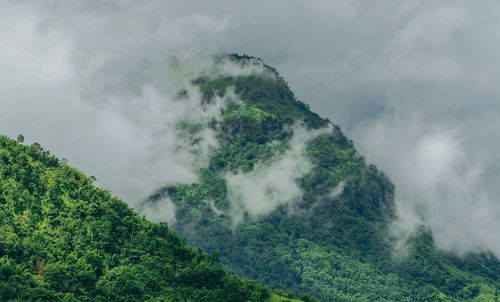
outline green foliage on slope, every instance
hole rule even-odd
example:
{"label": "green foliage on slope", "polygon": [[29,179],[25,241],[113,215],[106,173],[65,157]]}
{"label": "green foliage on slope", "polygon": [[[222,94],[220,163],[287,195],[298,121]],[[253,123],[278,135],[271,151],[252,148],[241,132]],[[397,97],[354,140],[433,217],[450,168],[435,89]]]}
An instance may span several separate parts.
{"label": "green foliage on slope", "polygon": [[55,158],[38,145],[23,146],[5,137],[0,137],[0,301],[229,301],[265,301],[269,296],[268,289],[248,279],[243,279],[227,273],[215,262],[216,257],[207,255],[191,247],[170,230],[166,224],[154,224],[137,215],[124,203],[107,192],[92,185],[92,179]]}
{"label": "green foliage on slope", "polygon": [[[217,133],[219,146],[213,153],[208,167],[200,170],[198,183],[168,187],[158,192],[156,197],[166,194],[178,205],[176,229],[192,243],[206,251],[217,253],[225,266],[232,271],[270,285],[307,293],[324,301],[499,301],[500,262],[491,255],[478,255],[464,259],[438,251],[434,246],[431,235],[424,229],[417,231],[408,243],[401,257],[394,256],[394,239],[388,230],[395,217],[394,187],[387,177],[374,166],[366,164],[339,128],[309,110],[308,106],[296,99],[284,80],[272,68],[265,66],[270,70],[268,75],[252,75],[203,77],[194,81],[203,93],[203,102],[210,102],[216,97],[233,91],[243,104],[227,108],[212,126]],[[318,135],[311,135],[311,140],[306,143],[305,156],[314,166],[309,172],[295,180],[302,191],[302,197],[291,204],[280,204],[270,215],[253,217],[247,213],[241,223],[234,225],[232,211],[235,201],[231,199],[225,177],[230,173],[248,174],[290,148],[290,139],[294,132],[290,126],[303,121],[309,130],[330,126],[330,130]],[[233,55],[229,58],[237,63],[253,58]]]}
{"label": "green foliage on slope", "polygon": [[[310,127],[317,128],[327,125],[328,121],[319,117],[319,115],[309,110],[309,105],[297,99],[286,83],[273,68],[263,65],[268,72],[264,74],[251,74],[247,76],[230,76],[220,75],[215,78],[205,76],[194,80],[193,83],[199,86],[203,96],[203,101],[208,102],[215,96],[223,96],[227,91],[229,87],[233,88],[235,94],[239,96],[244,101],[269,114],[272,114],[282,122],[287,123],[293,123],[298,120],[304,120]],[[237,64],[244,65],[248,60],[255,60],[250,57],[234,55],[230,55],[228,58]]]}

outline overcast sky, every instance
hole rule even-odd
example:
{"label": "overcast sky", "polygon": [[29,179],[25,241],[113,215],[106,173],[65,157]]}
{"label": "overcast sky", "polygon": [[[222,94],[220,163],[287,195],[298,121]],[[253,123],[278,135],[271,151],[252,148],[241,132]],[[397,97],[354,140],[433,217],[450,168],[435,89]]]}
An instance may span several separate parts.
{"label": "overcast sky", "polygon": [[[190,171],[178,164],[186,159],[166,160],[163,151],[172,147],[160,132],[190,108],[177,108],[176,112],[157,110],[158,103],[169,97],[169,85],[162,82],[168,59],[173,56],[199,59],[200,55],[227,52],[244,53],[259,57],[281,73],[299,98],[310,104],[312,109],[340,125],[367,159],[381,167],[397,185],[397,202],[404,228],[416,223],[424,223],[432,230],[441,248],[461,252],[490,250],[500,257],[500,152],[500,25],[498,1],[241,1],[22,1],[0,0],[0,132],[14,137],[21,132],[29,142],[38,141],[59,156],[68,158],[72,164],[98,178],[101,184],[129,200],[135,200],[159,183],[175,178],[190,179]],[[153,184],[143,189],[144,179]]]}

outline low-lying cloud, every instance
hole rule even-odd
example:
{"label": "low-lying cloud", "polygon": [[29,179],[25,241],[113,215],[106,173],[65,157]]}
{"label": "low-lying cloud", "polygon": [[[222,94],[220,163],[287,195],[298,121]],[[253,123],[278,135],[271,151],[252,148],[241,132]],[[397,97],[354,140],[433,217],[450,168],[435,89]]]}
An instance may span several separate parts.
{"label": "low-lying cloud", "polygon": [[[181,115],[192,111],[174,101],[176,90],[193,73],[209,65],[205,55],[226,52],[246,53],[260,57],[280,71],[298,97],[311,104],[311,108],[341,125],[366,157],[383,168],[397,185],[397,205],[406,226],[421,222],[432,230],[440,247],[461,253],[489,250],[500,256],[500,248],[495,244],[500,236],[499,220],[500,142],[499,62],[500,43],[498,11],[500,4],[496,1],[374,1],[308,1],[290,0],[238,2],[228,0],[204,1],[79,1],[0,1],[0,132],[14,137],[22,132],[29,142],[37,141],[89,174],[95,175],[101,184],[129,200],[140,199],[161,181],[190,181],[195,178],[190,167],[190,153],[173,152],[179,144],[166,132]],[[191,67],[173,75],[166,74],[172,57],[194,62]],[[210,133],[203,133],[204,137],[210,142]]]}
{"label": "low-lying cloud", "polygon": [[[231,94],[224,98],[217,98],[209,104],[202,104],[199,88],[192,85],[191,80],[202,75],[230,74],[234,75],[258,73],[264,70],[260,62],[242,68],[224,59],[215,67],[213,57],[196,51],[188,52],[183,47],[190,46],[208,32],[217,32],[224,23],[194,14],[188,18],[165,21],[159,15],[146,22],[125,23],[144,10],[150,13],[153,8],[146,5],[134,7],[131,12],[119,4],[108,7],[100,4],[86,6],[83,1],[70,4],[49,2],[45,5],[13,4],[0,13],[3,26],[0,30],[0,106],[0,132],[14,137],[23,133],[28,143],[39,142],[58,156],[66,158],[73,164],[87,173],[97,177],[99,185],[109,188],[132,205],[137,206],[155,190],[167,184],[196,182],[198,169],[207,164],[210,151],[217,146],[216,134],[206,125],[218,116]],[[154,219],[161,213],[173,208],[169,200],[162,200],[168,209],[143,209],[144,213]],[[178,126],[182,122],[203,126],[194,133],[184,136],[186,130]],[[186,35],[184,27],[192,29],[191,35]]]}
{"label": "low-lying cloud", "polygon": [[288,149],[282,153],[278,153],[271,159],[257,164],[252,171],[245,173],[241,172],[237,173],[230,172],[225,175],[225,179],[228,189],[228,197],[231,202],[231,216],[233,219],[233,224],[237,224],[243,220],[245,214],[247,214],[252,218],[259,218],[270,214],[280,206],[287,205],[290,211],[294,211],[293,206],[302,199],[303,191],[299,186],[297,180],[307,174],[312,169],[313,165],[306,155],[305,150],[308,142],[312,140],[320,134],[326,132],[328,128],[316,130],[309,130],[303,125],[297,124],[292,127],[293,133],[291,138],[288,142]]}
{"label": "low-lying cloud", "polygon": [[431,230],[438,246],[443,249],[464,254],[468,252],[479,252],[486,249],[498,255],[500,251],[500,245],[498,241],[500,221],[496,219],[500,213],[500,208],[496,202],[496,192],[491,190],[484,181],[486,164],[481,155],[476,153],[459,125],[453,124],[430,124],[421,115],[396,109],[392,113],[376,119],[358,130],[359,147],[369,155],[368,159],[379,164],[382,169],[389,174],[396,186],[396,200],[399,219],[395,224],[398,230],[410,235],[412,230],[419,225],[424,225]]}

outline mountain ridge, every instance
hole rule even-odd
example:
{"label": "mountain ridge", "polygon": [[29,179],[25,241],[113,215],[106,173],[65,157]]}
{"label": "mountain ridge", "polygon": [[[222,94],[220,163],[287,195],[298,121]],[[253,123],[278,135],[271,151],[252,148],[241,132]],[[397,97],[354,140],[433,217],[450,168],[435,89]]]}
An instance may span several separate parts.
{"label": "mountain ridge", "polygon": [[[182,72],[182,63],[175,62],[176,76],[190,76],[188,89],[183,87],[177,92],[175,102],[195,101],[197,108],[210,114],[194,114],[176,124],[175,132],[194,159],[197,179],[192,182],[165,183],[136,208],[147,216],[155,213],[155,220],[169,221],[169,225],[148,222],[108,191],[94,187],[94,180],[51,155],[38,144],[27,146],[0,135],[0,301],[275,301],[296,297],[307,302],[317,298],[323,301],[500,301],[500,261],[487,253],[459,257],[436,248],[430,231],[421,226],[406,238],[398,238],[391,230],[396,217],[395,187],[387,176],[375,166],[366,162],[337,125],[313,112],[305,102],[298,100],[278,71],[254,57],[232,54],[214,57],[212,66],[201,72]],[[175,220],[169,220],[158,207],[166,205],[175,210]],[[405,242],[398,251],[395,247],[398,240]]]}
{"label": "mountain ridge", "polygon": [[216,263],[216,255],[208,255],[190,246],[164,223],[158,224],[150,223],[109,192],[95,187],[92,183],[96,179],[87,176],[51,155],[36,143],[30,146],[23,145],[5,136],[0,137],[0,301],[7,301],[264,301],[278,297],[267,288],[248,279],[243,279],[227,273]]}
{"label": "mountain ridge", "polygon": [[[210,156],[208,166],[199,170],[199,181],[191,184],[170,185],[159,191],[155,198],[170,198],[177,207],[175,228],[190,242],[206,251],[220,254],[222,263],[232,271],[273,286],[307,292],[326,301],[492,301],[498,300],[498,279],[500,268],[498,260],[487,255],[471,257],[464,259],[436,250],[431,235],[425,228],[418,229],[407,241],[403,259],[394,258],[394,242],[397,238],[390,234],[390,227],[395,218],[394,184],[373,165],[367,164],[338,126],[312,112],[304,102],[297,100],[284,79],[272,68],[271,76],[254,73],[234,75],[202,76],[191,81],[200,89],[204,103],[217,102],[226,97],[230,103],[208,127],[214,131],[219,143]],[[242,67],[252,64],[264,64],[258,59],[249,56],[227,55],[226,59]],[[310,138],[298,142],[305,148],[294,148],[294,137],[300,130],[310,134]],[[264,203],[265,207],[275,206],[273,211],[264,215],[250,207]],[[341,184],[342,192],[335,197],[331,192]],[[326,128],[331,129],[319,135],[313,135],[314,130]],[[234,215],[241,215],[235,228],[232,222]],[[287,180],[285,188],[280,187],[279,178]],[[300,166],[305,162],[312,164],[309,170]],[[295,195],[288,192],[297,188],[301,191]],[[281,169],[292,176],[277,173]],[[278,197],[289,195],[289,201]],[[253,188],[242,193],[246,187]]]}

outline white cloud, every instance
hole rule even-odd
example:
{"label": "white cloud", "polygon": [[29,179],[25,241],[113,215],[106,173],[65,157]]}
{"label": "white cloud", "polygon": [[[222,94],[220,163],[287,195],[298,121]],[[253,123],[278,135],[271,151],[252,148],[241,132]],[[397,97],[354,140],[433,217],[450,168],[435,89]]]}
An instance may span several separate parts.
{"label": "white cloud", "polygon": [[[46,5],[14,4],[0,14],[0,59],[0,106],[0,131],[13,137],[23,133],[28,143],[38,141],[58,156],[68,158],[70,162],[87,173],[96,176],[99,184],[106,187],[136,206],[158,188],[167,184],[197,181],[196,170],[207,163],[209,151],[217,145],[214,132],[207,127],[196,133],[197,143],[185,139],[177,125],[184,120],[205,125],[219,114],[226,102],[226,98],[217,98],[213,103],[202,106],[200,92],[189,81],[196,76],[214,68],[212,58],[195,50],[186,52],[184,48],[207,35],[219,32],[227,25],[225,20],[193,13],[184,18],[165,19],[153,9],[159,5],[134,5],[131,11],[121,4],[109,7],[101,4],[89,5],[82,1],[69,4],[50,2]],[[220,72],[247,73],[262,71],[262,66],[239,67],[224,61]],[[134,17],[142,12],[154,14],[140,20]],[[187,97],[177,98],[177,92],[182,89],[187,90]],[[174,66],[174,56],[183,63]]]}
{"label": "white cloud", "polygon": [[378,164],[395,181],[397,210],[400,218],[396,223],[396,229],[408,235],[419,224],[425,225],[432,231],[438,247],[461,254],[488,250],[500,257],[500,245],[496,239],[500,237],[500,222],[497,218],[500,210],[494,194],[483,182],[485,161],[476,155],[463,135],[460,125],[452,124],[447,125],[431,123],[419,115],[397,109],[392,113],[376,119],[357,131],[361,150],[368,154],[368,159]]}
{"label": "white cloud", "polygon": [[[101,183],[129,199],[137,199],[157,184],[152,180],[188,180],[193,175],[183,164],[190,156],[167,153],[175,144],[169,141],[169,134],[160,135],[176,116],[179,105],[171,101],[175,87],[186,86],[182,80],[206,65],[205,53],[236,52],[258,56],[279,70],[299,98],[311,104],[312,109],[340,124],[363,148],[363,153],[389,173],[398,185],[398,191],[413,200],[419,194],[443,195],[431,202],[421,202],[417,210],[442,219],[443,225],[437,226],[435,217],[424,220],[425,225],[434,228],[440,246],[463,251],[492,248],[498,228],[499,212],[500,157],[498,153],[500,109],[498,80],[500,76],[498,1],[367,1],[268,1],[236,2],[227,0],[209,1],[95,1],[18,1],[0,0],[0,132],[14,137],[21,133],[30,141],[37,141],[86,172],[97,176]],[[386,117],[394,107],[419,113],[415,126],[408,121],[388,122]],[[194,62],[192,69],[168,75],[166,70],[172,55]],[[362,122],[380,116],[379,139],[361,134]],[[450,181],[438,186],[413,174],[423,174],[422,162],[439,163],[426,171],[435,179],[450,176]],[[409,163],[386,159],[381,154],[381,143],[391,143],[390,153],[393,158],[408,159]],[[416,213],[414,201],[408,201],[400,196],[397,204]],[[450,203],[453,193],[459,195],[460,202]],[[470,215],[476,220],[457,221]],[[143,186],[147,181],[152,187]]]}
{"label": "white cloud", "polygon": [[467,24],[468,14],[464,7],[443,5],[425,9],[420,12],[399,31],[396,37],[387,47],[385,56],[386,60],[381,60],[382,66],[378,66],[374,72],[384,76],[380,80],[403,81],[427,80],[440,82],[452,80],[463,76],[464,70],[459,60],[449,47]]}
{"label": "white cloud", "polygon": [[[253,218],[263,217],[271,213],[280,206],[284,205],[293,206],[295,202],[299,201],[302,197],[303,192],[297,183],[297,179],[307,174],[313,166],[305,153],[306,144],[318,135],[332,129],[327,128],[316,130],[307,130],[303,125],[295,125],[292,129],[294,134],[288,143],[289,147],[285,152],[276,154],[271,160],[258,163],[249,173],[229,173],[225,175],[229,198],[231,201],[231,210],[234,224],[238,224],[243,219],[243,215],[247,213]],[[293,207],[288,210],[293,210]]]}
{"label": "white cloud", "polygon": [[149,220],[155,222],[166,222],[170,225],[174,225],[176,221],[175,213],[176,209],[175,205],[168,197],[164,197],[163,199],[157,200],[153,203],[149,203],[147,207],[139,209],[144,216]]}

